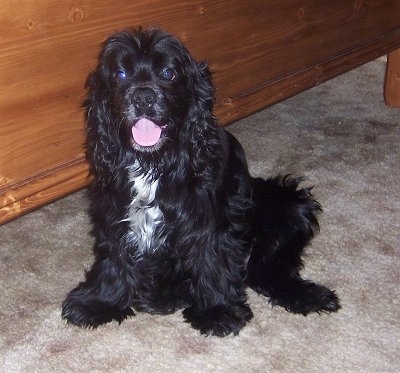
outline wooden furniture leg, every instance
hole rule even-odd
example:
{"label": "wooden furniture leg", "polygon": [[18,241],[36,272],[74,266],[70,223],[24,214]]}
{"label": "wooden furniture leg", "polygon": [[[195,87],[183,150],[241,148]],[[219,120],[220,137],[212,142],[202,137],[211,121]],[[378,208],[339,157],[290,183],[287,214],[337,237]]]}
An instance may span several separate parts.
{"label": "wooden furniture leg", "polygon": [[396,107],[400,107],[400,49],[398,49],[388,54],[387,67],[385,81],[385,91],[384,93],[386,104],[390,106]]}

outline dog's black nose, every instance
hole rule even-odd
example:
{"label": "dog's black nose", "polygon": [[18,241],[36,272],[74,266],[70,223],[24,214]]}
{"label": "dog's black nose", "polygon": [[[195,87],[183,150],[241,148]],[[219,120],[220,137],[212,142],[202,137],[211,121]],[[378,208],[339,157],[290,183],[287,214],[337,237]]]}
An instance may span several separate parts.
{"label": "dog's black nose", "polygon": [[138,88],[133,92],[131,100],[134,106],[138,109],[142,111],[146,111],[146,110],[151,108],[155,103],[157,98],[156,94],[152,89],[148,88]]}

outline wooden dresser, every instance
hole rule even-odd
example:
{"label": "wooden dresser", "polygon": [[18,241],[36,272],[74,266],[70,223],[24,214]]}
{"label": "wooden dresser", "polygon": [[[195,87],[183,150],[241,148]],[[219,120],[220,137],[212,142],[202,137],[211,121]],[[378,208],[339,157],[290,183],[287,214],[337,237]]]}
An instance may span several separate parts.
{"label": "wooden dresser", "polygon": [[213,72],[216,89],[216,114],[222,124],[226,124],[288,97],[384,54],[391,52],[386,85],[386,97],[389,104],[400,105],[400,0],[251,0],[170,1],[160,0],[64,0],[17,0],[0,2],[0,223],[4,222],[83,187],[88,183],[88,177],[83,148],[84,136],[81,103],[84,96],[83,86],[88,72],[94,68],[101,41],[112,32],[134,26],[154,26],[163,28],[181,38],[196,58],[208,61]]}

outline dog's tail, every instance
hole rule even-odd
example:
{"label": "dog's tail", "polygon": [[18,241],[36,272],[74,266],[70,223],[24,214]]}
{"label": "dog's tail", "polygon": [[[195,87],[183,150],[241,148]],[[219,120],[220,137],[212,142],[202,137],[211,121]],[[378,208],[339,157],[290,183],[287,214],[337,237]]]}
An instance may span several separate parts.
{"label": "dog's tail", "polygon": [[278,304],[293,312],[306,314],[312,311],[335,311],[340,307],[336,295],[327,288],[302,279],[299,272],[303,265],[301,257],[304,248],[319,230],[317,216],[322,210],[320,204],[312,197],[311,188],[299,188],[302,178],[295,178],[288,175],[265,180],[261,179],[252,179],[253,201],[255,206],[254,227],[254,245],[248,265],[247,280],[248,285],[259,293],[270,297],[270,301],[273,305]]}

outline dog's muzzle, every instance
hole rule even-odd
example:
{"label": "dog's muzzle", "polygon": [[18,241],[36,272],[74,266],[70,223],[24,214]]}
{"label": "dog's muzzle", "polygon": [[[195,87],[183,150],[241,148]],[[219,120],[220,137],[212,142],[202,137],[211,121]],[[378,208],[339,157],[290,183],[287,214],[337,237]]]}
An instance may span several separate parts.
{"label": "dog's muzzle", "polygon": [[135,143],[143,147],[151,147],[155,145],[160,141],[162,133],[162,129],[166,126],[162,123],[154,122],[155,106],[157,102],[157,93],[152,89],[148,87],[137,87],[132,93],[130,99],[135,111],[135,115],[138,119],[132,124],[131,131],[132,137]]}

